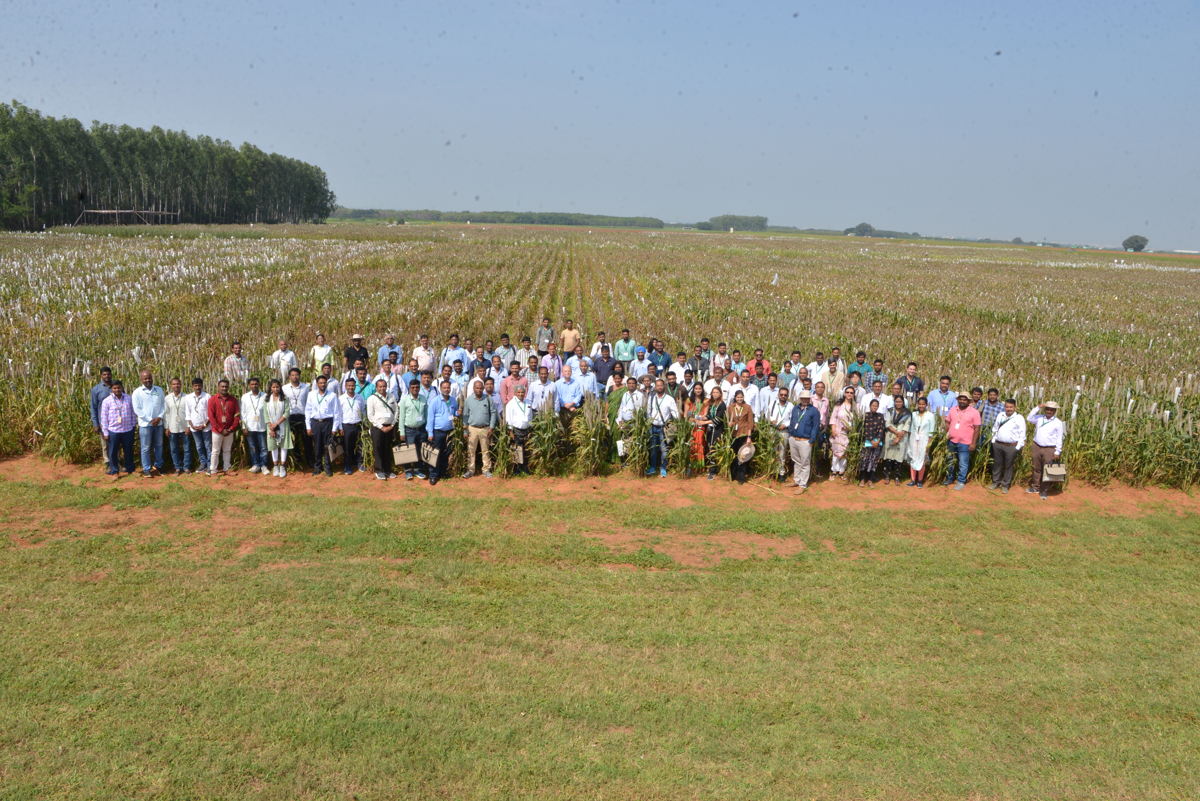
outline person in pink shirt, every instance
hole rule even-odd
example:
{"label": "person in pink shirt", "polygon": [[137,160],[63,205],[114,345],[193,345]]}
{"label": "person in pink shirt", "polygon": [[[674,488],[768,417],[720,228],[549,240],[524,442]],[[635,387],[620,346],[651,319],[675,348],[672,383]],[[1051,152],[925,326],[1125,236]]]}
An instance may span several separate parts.
{"label": "person in pink shirt", "polygon": [[[957,406],[948,411],[945,418],[947,429],[947,441],[950,460],[947,467],[947,474],[942,486],[948,486],[954,481],[956,490],[962,490],[967,480],[971,456],[977,444],[981,421],[979,413],[971,404],[971,397],[968,392],[960,391],[957,395]],[[957,460],[957,478],[954,473],[955,460]]]}
{"label": "person in pink shirt", "polygon": [[499,393],[503,409],[516,394],[517,387],[523,386],[528,390],[529,383],[527,378],[520,375],[521,371],[521,366],[519,362],[515,360],[509,364],[509,374],[502,379],[499,388]]}

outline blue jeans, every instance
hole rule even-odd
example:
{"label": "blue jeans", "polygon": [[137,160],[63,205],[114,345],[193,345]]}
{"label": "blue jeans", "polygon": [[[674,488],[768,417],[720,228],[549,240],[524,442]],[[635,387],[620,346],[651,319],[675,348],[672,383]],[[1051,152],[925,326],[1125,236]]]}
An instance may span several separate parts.
{"label": "blue jeans", "polygon": [[177,471],[187,471],[190,466],[190,451],[188,443],[191,438],[187,432],[181,432],[168,434],[172,463]]}
{"label": "blue jeans", "polygon": [[971,454],[970,445],[948,442],[948,451],[950,462],[947,467],[946,483],[949,483],[954,476],[954,459],[957,458],[958,467],[956,481],[964,484],[967,480]]}
{"label": "blue jeans", "polygon": [[[135,467],[134,456],[134,430],[120,433],[110,432],[107,444],[108,452],[108,473],[115,476],[121,467],[128,473],[132,473]],[[123,461],[118,459],[118,452],[123,452]]]}
{"label": "blue jeans", "polygon": [[246,436],[251,466],[256,467],[265,468],[267,464],[266,431],[247,431]]}
{"label": "blue jeans", "polygon": [[141,465],[143,472],[149,472],[152,467],[161,470],[164,465],[163,440],[163,427],[161,423],[156,426],[140,426],[139,430]]}
{"label": "blue jeans", "polygon": [[426,430],[422,428],[404,427],[405,444],[414,445],[418,446],[418,461],[414,464],[405,465],[405,472],[406,476],[415,474],[413,472],[425,473],[429,468],[420,458],[420,445],[426,441]]}
{"label": "blue jeans", "polygon": [[651,426],[650,430],[649,447],[649,466],[651,470],[657,471],[666,468],[667,464],[667,446],[664,426]]}
{"label": "blue jeans", "polygon": [[202,471],[208,471],[210,463],[211,441],[211,433],[207,431],[193,431],[191,435],[196,452],[198,461],[198,468]]}

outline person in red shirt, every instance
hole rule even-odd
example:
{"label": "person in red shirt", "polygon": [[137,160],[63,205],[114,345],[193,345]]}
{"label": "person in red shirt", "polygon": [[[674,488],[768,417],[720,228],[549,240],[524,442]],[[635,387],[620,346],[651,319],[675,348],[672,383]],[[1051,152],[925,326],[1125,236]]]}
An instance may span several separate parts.
{"label": "person in red shirt", "polygon": [[[950,409],[946,416],[948,450],[950,459],[947,466],[947,473],[943,486],[949,485],[956,477],[955,490],[961,490],[965,485],[969,469],[971,455],[974,451],[978,440],[981,418],[978,410],[971,406],[971,395],[966,392],[958,392],[957,397],[957,407]],[[954,469],[957,459],[957,479]]]}
{"label": "person in red shirt", "polygon": [[746,365],[752,375],[757,375],[757,367],[762,366],[762,375],[766,376],[771,373],[771,365],[770,361],[765,359],[763,349],[759,348],[754,351],[754,358]]}
{"label": "person in red shirt", "polygon": [[[212,433],[211,455],[208,475],[212,476],[219,472],[223,474],[231,468],[231,455],[234,436],[240,425],[240,403],[229,393],[229,382],[221,379],[218,383],[218,392],[209,398],[207,410]],[[224,469],[220,469],[222,455],[224,459]]]}

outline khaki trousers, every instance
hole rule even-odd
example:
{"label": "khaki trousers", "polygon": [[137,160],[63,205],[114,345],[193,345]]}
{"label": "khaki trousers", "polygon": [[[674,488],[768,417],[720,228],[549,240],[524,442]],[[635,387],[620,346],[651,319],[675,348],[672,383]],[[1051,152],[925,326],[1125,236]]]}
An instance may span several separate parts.
{"label": "khaki trousers", "polygon": [[793,437],[789,437],[790,454],[793,464],[793,477],[796,484],[801,487],[807,487],[809,482],[811,470],[812,444],[810,440]]}
{"label": "khaki trousers", "polygon": [[492,466],[492,460],[490,450],[491,440],[493,431],[490,427],[482,426],[469,426],[467,430],[466,472],[474,472],[476,452],[481,448],[482,452],[483,470],[490,473]]}

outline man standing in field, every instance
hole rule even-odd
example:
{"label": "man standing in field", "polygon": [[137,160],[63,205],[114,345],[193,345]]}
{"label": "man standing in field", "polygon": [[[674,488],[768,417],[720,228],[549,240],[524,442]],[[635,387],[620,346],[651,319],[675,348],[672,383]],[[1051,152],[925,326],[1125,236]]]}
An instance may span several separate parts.
{"label": "man standing in field", "polygon": [[[428,400],[428,395],[423,393],[421,383],[415,380],[409,382],[408,391],[400,401],[397,408],[397,418],[401,443],[416,446],[417,450],[417,462],[405,465],[405,478],[410,481],[415,476],[423,480],[427,477],[425,464],[421,455],[421,446],[426,440],[426,431]],[[422,377],[431,375],[424,372]]]}
{"label": "man standing in field", "polygon": [[354,369],[357,362],[361,362],[364,367],[368,364],[369,354],[367,350],[363,345],[363,335],[356,333],[351,338],[351,342],[344,350],[344,360],[345,368],[348,372]]}
{"label": "man standing in field", "polygon": [[190,450],[189,446],[191,438],[187,421],[186,406],[186,399],[182,392],[182,380],[176,376],[169,381],[169,390],[164,399],[164,410],[163,419],[166,436],[169,440],[170,452],[176,475],[181,475],[190,472]]}
{"label": "man standing in field", "polygon": [[559,351],[564,354],[573,354],[577,347],[582,346],[582,335],[580,331],[576,329],[573,320],[567,319],[559,337],[561,350]]}
{"label": "man standing in field", "polygon": [[162,388],[154,385],[152,373],[144,369],[140,374],[141,384],[132,394],[132,403],[134,411],[138,418],[140,447],[143,479],[160,473],[164,465],[162,417],[164,412],[165,394]]}
{"label": "man standing in field", "polygon": [[506,369],[510,362],[517,358],[517,350],[511,343],[510,337],[508,333],[502,333],[500,340],[500,344],[494,351],[492,355],[500,358],[501,365]]}
{"label": "man standing in field", "polygon": [[600,356],[602,351],[605,347],[609,347],[606,337],[606,333],[604,331],[600,331],[597,335],[597,339],[592,345],[588,354],[593,361]]}
{"label": "man standing in field", "polygon": [[212,434],[211,455],[209,475],[224,474],[231,469],[232,447],[235,433],[240,426],[240,407],[238,401],[229,391],[230,385],[229,380],[220,380],[218,384],[218,393],[209,399],[207,412]]}
{"label": "man standing in field", "polygon": [[312,442],[306,431],[305,416],[305,410],[310,389],[309,384],[301,381],[300,369],[294,368],[289,371],[287,382],[282,385],[282,392],[289,406],[288,417],[289,430],[302,451],[305,466],[311,466],[313,462]]}
{"label": "man standing in field", "polygon": [[678,415],[677,403],[666,391],[666,383],[661,379],[656,379],[654,386],[654,391],[647,401],[646,409],[650,424],[649,445],[649,468],[646,475],[652,475],[656,472],[664,479],[667,475],[668,446],[666,432],[667,427]]}
{"label": "man standing in field", "polygon": [[1033,446],[1031,456],[1031,464],[1032,470],[1030,486],[1025,492],[1039,494],[1042,500],[1047,499],[1048,486],[1042,481],[1044,466],[1060,460],[1064,441],[1065,429],[1063,421],[1057,416],[1058,404],[1053,401],[1048,401],[1031,410],[1027,418],[1034,428]]}
{"label": "man standing in field", "polygon": [[928,410],[938,416],[944,418],[948,412],[955,404],[955,394],[949,389],[952,378],[948,375],[942,375],[939,380],[939,388],[928,394]]}
{"label": "man standing in field", "polygon": [[790,446],[790,453],[793,465],[793,479],[796,487],[795,494],[802,494],[807,491],[811,470],[813,449],[819,442],[821,426],[821,416],[819,411],[811,405],[811,392],[802,389],[797,396],[797,405],[792,409],[787,430]]}
{"label": "man standing in field", "polygon": [[429,444],[437,451],[436,461],[430,465],[429,482],[431,486],[436,485],[440,478],[446,474],[448,468],[449,452],[448,439],[454,428],[454,418],[458,416],[459,403],[456,397],[452,395],[450,382],[444,379],[439,386],[439,393],[428,403],[426,433]]}
{"label": "man standing in field", "polygon": [[[329,457],[328,448],[334,432],[341,430],[341,411],[340,396],[334,391],[330,390],[326,376],[322,375],[316,379],[316,392],[310,391],[307,398],[305,410],[305,425],[307,433],[313,444],[313,476],[318,475],[324,470],[326,476],[332,476],[332,463]],[[215,431],[214,427],[214,462],[215,460]]]}
{"label": "man standing in field", "polygon": [[211,432],[208,419],[208,402],[211,396],[204,391],[202,378],[197,377],[192,379],[192,391],[185,397],[184,404],[185,415],[189,431],[198,458],[198,470],[203,473],[207,473],[210,465],[211,443]]}
{"label": "man standing in field", "polygon": [[[970,394],[964,391],[957,394],[957,405],[949,410],[946,415],[947,437],[949,461],[943,486],[947,486],[954,482],[954,490],[962,490],[967,480],[971,454],[975,451],[979,435],[980,419],[978,411],[970,405]],[[957,476],[955,469],[957,462]]]}
{"label": "man standing in field", "polygon": [[101,430],[99,414],[104,400],[111,394],[112,376],[111,369],[106,366],[100,369],[100,382],[91,388],[90,395],[90,409],[91,419],[94,431],[101,436],[101,444],[106,470],[110,467],[107,442]]}
{"label": "man standing in field", "polygon": [[459,361],[464,368],[468,365],[472,357],[468,351],[459,345],[459,335],[453,332],[448,339],[448,345],[443,348],[439,357],[437,370],[441,371],[445,366],[453,366],[455,361]]}
{"label": "man standing in field", "polygon": [[260,391],[260,383],[258,377],[251,377],[247,384],[247,391],[242,396],[240,402],[240,415],[250,462],[249,473],[268,473],[267,462],[268,458],[266,433],[267,425],[264,410],[266,402],[266,395]]}
{"label": "man standing in field", "polygon": [[536,374],[538,379],[532,382],[527,396],[529,405],[533,411],[539,412],[544,408],[555,409],[554,396],[554,384],[550,379],[548,367],[539,367]]}
{"label": "man standing in field", "polygon": [[250,367],[248,359],[244,356],[241,342],[235,341],[231,344],[231,352],[225,359],[223,365],[223,375],[232,384],[244,385],[249,377]]}
{"label": "man standing in field", "polygon": [[555,332],[551,325],[550,318],[544,317],[540,325],[535,332],[535,337],[537,353],[539,357],[544,357],[549,352],[551,344],[556,344],[557,340]]}
{"label": "man standing in field", "polygon": [[561,377],[563,368],[563,362],[557,351],[557,343],[551,342],[548,346],[548,351],[541,359],[539,367],[545,367],[548,371],[552,379],[556,380]]}
{"label": "man standing in field", "polygon": [[[390,359],[394,365],[400,364],[403,357],[403,346],[397,344],[395,335],[389,334],[384,337],[384,344],[380,346],[377,352],[377,363],[381,368],[384,361]],[[396,354],[396,359],[392,358],[392,353]]]}
{"label": "man standing in field", "polygon": [[[534,411],[526,401],[527,391],[525,385],[516,385],[514,396],[505,404],[504,415],[506,423],[512,435],[514,448],[521,448],[522,458],[525,454],[525,448],[531,431],[532,419]],[[527,460],[523,458],[514,465],[514,473],[527,473]]]}
{"label": "man standing in field", "polygon": [[693,350],[693,354],[691,358],[687,360],[686,367],[692,370],[695,380],[703,384],[709,375],[710,369],[710,362],[708,358],[703,355],[703,345],[696,345]]}
{"label": "man standing in field", "polygon": [[924,381],[917,374],[918,364],[911,360],[906,366],[905,373],[899,380],[906,401],[906,405],[910,408],[915,408],[916,400],[923,393],[925,388]]}
{"label": "man standing in field", "polygon": [[280,338],[277,350],[270,355],[269,368],[273,376],[277,376],[281,383],[286,383],[290,369],[299,367],[298,358],[294,351],[290,349],[286,340]]}
{"label": "man standing in field", "polygon": [[1007,399],[1003,405],[1003,410],[992,423],[991,452],[993,461],[992,470],[992,482],[989,489],[999,489],[1006,494],[1011,487],[1018,458],[1027,436],[1026,419],[1016,412],[1016,403],[1014,399]]}
{"label": "man standing in field", "polygon": [[627,375],[629,371],[630,364],[636,356],[638,349],[638,345],[636,341],[631,338],[629,329],[622,329],[621,336],[615,344],[613,351],[613,355],[616,360],[622,362]]}
{"label": "man standing in field", "polygon": [[485,392],[485,386],[481,383],[476,383],[464,402],[463,417],[467,432],[466,467],[463,477],[470,478],[474,475],[477,451],[482,450],[483,477],[492,478],[492,466],[490,449],[493,431],[498,421],[497,410],[492,400]]}
{"label": "man standing in field", "polygon": [[[529,366],[531,357],[540,359],[538,352],[532,345],[531,339],[528,335],[522,336],[521,346],[515,353],[514,359],[519,362],[523,370]],[[536,377],[536,369],[533,375],[527,376],[531,380]]]}
{"label": "man standing in field", "polygon": [[107,473],[116,479],[122,466],[127,475],[132,475],[134,468],[134,456],[133,452],[134,430],[137,420],[130,397],[125,394],[122,382],[118,380],[112,380],[109,385],[110,393],[101,403],[98,419],[100,430],[107,452]]}
{"label": "man standing in field", "polygon": [[419,343],[413,350],[412,356],[417,361],[417,372],[431,371],[435,369],[435,354],[433,350],[430,346],[430,339],[427,333],[419,336]]}

